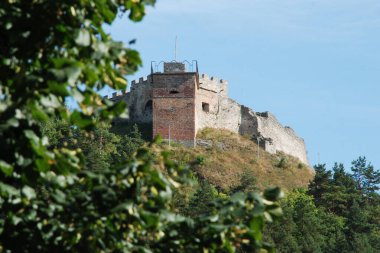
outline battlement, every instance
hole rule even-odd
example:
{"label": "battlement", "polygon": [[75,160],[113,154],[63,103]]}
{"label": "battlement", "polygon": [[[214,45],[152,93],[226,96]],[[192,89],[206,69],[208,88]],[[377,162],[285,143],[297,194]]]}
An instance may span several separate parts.
{"label": "battlement", "polygon": [[227,80],[221,79],[217,77],[212,76],[210,77],[206,74],[201,74],[200,77],[200,81],[212,81],[216,83],[224,84],[228,84]]}
{"label": "battlement", "polygon": [[131,83],[131,89],[135,88],[137,86],[147,84],[150,79],[150,74],[149,76],[143,77],[141,77],[137,80],[132,80]]}
{"label": "battlement", "polygon": [[218,93],[224,96],[227,96],[228,83],[227,81],[214,76],[209,77],[207,74],[201,74],[199,80],[199,85],[200,89],[205,90],[211,92]]}
{"label": "battlement", "polygon": [[131,82],[131,86],[132,86],[145,83],[149,80],[148,79],[149,76],[145,77],[141,77],[137,80],[132,80]]}
{"label": "battlement", "polygon": [[106,99],[111,99],[111,100],[118,97],[121,97],[129,93],[127,90],[126,90],[119,92],[119,91],[111,93],[113,94],[111,95],[106,95],[102,97]]}

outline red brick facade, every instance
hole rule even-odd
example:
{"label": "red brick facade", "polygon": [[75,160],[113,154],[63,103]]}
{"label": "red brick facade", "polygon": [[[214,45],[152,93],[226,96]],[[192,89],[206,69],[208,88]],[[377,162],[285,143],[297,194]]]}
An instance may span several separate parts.
{"label": "red brick facade", "polygon": [[196,73],[190,72],[181,72],[177,73],[156,73],[152,75],[153,91],[152,95],[153,101],[153,136],[160,135],[164,139],[177,141],[191,146],[195,145],[196,130],[195,121],[195,95],[197,82]]}

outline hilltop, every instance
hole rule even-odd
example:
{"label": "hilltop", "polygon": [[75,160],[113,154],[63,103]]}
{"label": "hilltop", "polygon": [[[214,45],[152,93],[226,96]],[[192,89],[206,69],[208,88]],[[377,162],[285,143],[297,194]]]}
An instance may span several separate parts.
{"label": "hilltop", "polygon": [[305,188],[314,175],[314,170],[307,165],[301,162],[296,158],[283,153],[271,154],[260,148],[258,153],[257,144],[247,137],[226,130],[207,128],[198,133],[197,138],[197,147],[193,148],[189,148],[172,142],[170,148],[166,143],[165,147],[170,149],[174,159],[183,164],[190,164],[192,169],[199,178],[205,179],[214,186],[226,192],[227,192],[244,184],[251,183],[246,180],[252,181],[256,188],[263,189],[269,186],[279,186],[286,191],[297,188]]}
{"label": "hilltop", "polygon": [[[268,152],[274,154],[281,152],[296,157],[304,163],[308,163],[306,146],[304,140],[289,126],[283,126],[272,112],[258,112],[240,103],[229,97],[228,92],[229,88],[228,81],[217,77],[199,73],[197,60],[193,62],[194,66],[187,61],[181,62],[173,61],[151,66],[151,73],[147,76],[131,82],[130,91],[116,92],[106,98],[114,102],[123,101],[128,105],[129,113],[129,123],[149,125],[153,136],[159,135],[165,140],[173,140],[189,147],[194,147],[198,140],[197,133],[202,129],[209,128],[224,129],[243,135],[248,135],[261,143],[261,147]],[[159,70],[162,64],[163,69]]]}

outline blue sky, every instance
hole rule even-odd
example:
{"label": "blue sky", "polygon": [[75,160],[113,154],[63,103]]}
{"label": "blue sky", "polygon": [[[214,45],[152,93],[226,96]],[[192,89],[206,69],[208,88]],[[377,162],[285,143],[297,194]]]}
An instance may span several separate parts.
{"label": "blue sky", "polygon": [[127,42],[132,39],[138,39],[134,47],[140,51],[145,66],[129,80],[137,79],[150,73],[150,61],[174,60],[174,40],[178,36],[177,60],[198,60],[200,72],[228,80],[230,97],[257,111],[270,111],[277,116],[283,125],[289,125],[305,140],[308,150],[308,156],[311,163],[327,163],[330,168],[335,161],[342,162],[349,168],[351,160],[364,155],[379,169],[380,165],[380,158],[377,146],[380,142],[380,34],[380,0],[375,0],[214,0],[158,0],[154,8],[148,8],[146,18],[140,23],[133,23],[124,18],[118,19],[108,30],[115,39]]}

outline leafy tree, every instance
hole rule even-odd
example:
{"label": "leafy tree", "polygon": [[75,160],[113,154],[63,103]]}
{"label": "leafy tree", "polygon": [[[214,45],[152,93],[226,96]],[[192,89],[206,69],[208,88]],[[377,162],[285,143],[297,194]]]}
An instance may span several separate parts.
{"label": "leafy tree", "polygon": [[240,179],[240,184],[233,188],[231,190],[232,193],[235,193],[240,191],[245,192],[256,191],[258,190],[256,186],[257,179],[254,176],[252,172],[253,171],[246,170],[241,174]]}
{"label": "leafy tree", "polygon": [[335,251],[338,245],[344,238],[342,221],[336,216],[328,213],[323,209],[317,208],[314,202],[314,198],[306,193],[304,190],[294,190],[280,203],[284,213],[283,218],[269,225],[266,233],[275,244],[277,249],[281,252],[338,252],[340,251]]}
{"label": "leafy tree", "polygon": [[[247,193],[249,194],[237,193],[229,198],[220,198],[213,202],[214,210],[206,214],[201,214],[195,217],[191,221],[189,218],[177,223],[173,223],[177,231],[181,231],[181,233],[172,233],[164,240],[158,242],[154,247],[159,247],[162,243],[167,247],[174,248],[173,252],[235,252],[239,249],[239,252],[274,252],[268,243],[262,243],[263,234],[262,234],[265,217],[271,219],[281,214],[281,209],[277,206],[273,206],[269,208],[265,208],[264,201],[276,201],[281,193],[278,188],[273,188],[265,191],[263,196],[265,200],[256,193]],[[265,216],[260,215],[264,211]]]}
{"label": "leafy tree", "polygon": [[322,207],[331,212],[339,216],[345,215],[348,211],[347,207],[352,204],[355,199],[359,201],[360,197],[360,193],[356,187],[356,183],[351,175],[345,171],[344,166],[336,163],[333,168],[332,172],[326,170],[324,166],[317,166],[315,179],[310,183],[309,188],[309,193],[314,196],[316,204],[320,207]]}
{"label": "leafy tree", "polygon": [[352,162],[351,172],[352,171],[353,172],[353,176],[356,181],[358,185],[359,190],[363,191],[363,192],[368,200],[369,198],[369,200],[374,197],[374,193],[376,193],[380,188],[380,171],[376,171],[373,166],[369,163],[367,164],[366,158],[364,157],[359,157],[358,159]]}
{"label": "leafy tree", "polygon": [[321,164],[314,166],[315,174],[314,178],[310,183],[308,189],[308,193],[313,196],[314,196],[315,202],[317,206],[323,205],[324,201],[324,196],[326,193],[328,188],[329,188],[331,181],[332,175],[331,171],[328,171],[325,164]]}
{"label": "leafy tree", "polygon": [[[85,168],[93,171],[98,170],[106,169],[116,164],[123,157],[131,157],[132,151],[128,155],[124,152],[124,148],[120,146],[121,140],[130,139],[128,136],[118,136],[109,131],[111,125],[104,122],[98,122],[96,126],[90,131],[83,130],[69,126],[64,120],[52,119],[42,124],[42,134],[48,137],[49,141],[49,150],[53,150],[58,148],[65,147],[76,150],[80,150],[83,155]],[[139,143],[136,138],[136,144],[140,144],[142,147],[142,142]],[[134,150],[137,150],[137,146]]]}
{"label": "leafy tree", "polygon": [[131,131],[126,133],[127,134],[119,135],[121,139],[117,146],[117,150],[119,151],[118,158],[114,157],[114,159],[121,161],[121,160],[131,156],[136,150],[144,144],[144,139],[143,141],[142,135],[137,125],[134,125]]}
{"label": "leafy tree", "polygon": [[278,220],[265,228],[265,234],[269,241],[274,244],[279,252],[301,252],[301,247],[298,243],[297,238],[298,234],[297,229],[298,229],[293,217],[293,209],[287,201],[287,197],[281,201],[281,206],[283,210],[283,215],[280,220]]}
{"label": "leafy tree", "polygon": [[[238,194],[230,199],[216,201],[214,211],[194,218],[183,217],[171,211],[172,190],[182,182],[187,170],[170,160],[167,153],[155,152],[153,146],[139,149],[132,157],[114,166],[109,166],[109,154],[115,154],[114,149],[120,142],[107,132],[102,123],[124,115],[126,105],[121,102],[114,104],[98,95],[97,91],[107,85],[115,89],[125,89],[126,84],[125,75],[133,73],[141,63],[138,53],[113,40],[103,29],[105,24],[111,24],[118,15],[127,14],[132,21],[139,21],[143,18],[146,5],[153,4],[155,0],[135,0],[53,1],[44,0],[30,1],[13,0],[1,2],[0,7],[0,137],[2,143],[0,147],[0,252],[183,252],[189,249],[199,252],[234,252],[238,249],[254,252],[264,249],[272,249],[261,240],[264,220],[271,220],[281,212],[276,202],[281,194],[278,188],[266,191],[262,196],[253,193],[246,195]],[[66,109],[64,102],[68,95],[74,99],[78,107],[72,111]],[[51,119],[57,119],[49,129],[44,136],[42,123]],[[63,123],[59,129],[54,128],[62,119]],[[94,159],[99,159],[99,164],[88,163]]]}
{"label": "leafy tree", "polygon": [[211,213],[215,210],[215,206],[212,205],[213,202],[220,199],[225,199],[228,197],[225,194],[218,192],[216,188],[205,180],[200,180],[199,186],[197,190],[190,200],[184,212],[188,216],[192,217],[196,217],[202,214],[207,214]]}
{"label": "leafy tree", "polygon": [[100,121],[92,131],[79,131],[78,136],[77,142],[77,147],[81,149],[85,158],[85,167],[90,170],[101,170],[109,167],[114,165],[113,156],[116,156],[119,152],[117,148],[121,138],[117,136],[109,131],[110,125]]}
{"label": "leafy tree", "polygon": [[333,176],[331,182],[331,186],[330,191],[327,195],[326,199],[326,203],[330,203],[331,206],[330,211],[337,215],[346,216],[348,212],[348,207],[352,205],[356,201],[360,202],[361,198],[360,193],[356,187],[356,184],[353,178],[349,173],[345,171],[343,164],[335,164],[333,168]]}
{"label": "leafy tree", "polygon": [[379,194],[373,191],[376,187],[376,172],[370,164],[367,164],[365,158],[360,158],[353,162],[352,174],[346,171],[342,164],[335,164],[332,171],[327,171],[324,166],[320,166],[316,167],[316,175],[313,181],[310,183],[308,192],[315,198],[316,205],[322,210],[326,211],[327,214],[336,216],[344,226],[339,230],[344,233],[344,239],[339,237],[333,252],[376,252],[380,250],[378,243],[379,236],[378,232],[379,222],[378,216],[379,202],[373,201],[379,198]]}
{"label": "leafy tree", "polygon": [[50,150],[66,147],[75,148],[77,143],[78,137],[76,134],[77,132],[73,126],[68,124],[66,121],[56,118],[52,118],[40,124],[41,129],[41,133],[48,138],[49,142],[48,149]]}

